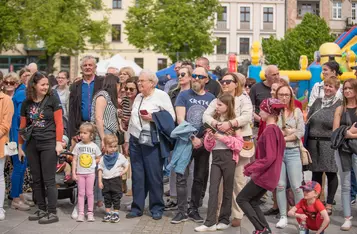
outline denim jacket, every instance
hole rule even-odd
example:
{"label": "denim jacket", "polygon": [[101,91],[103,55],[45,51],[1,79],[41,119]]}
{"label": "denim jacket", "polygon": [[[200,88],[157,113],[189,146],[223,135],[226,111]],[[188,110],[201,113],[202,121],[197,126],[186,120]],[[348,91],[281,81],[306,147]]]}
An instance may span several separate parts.
{"label": "denim jacket", "polygon": [[176,173],[184,174],[185,170],[191,159],[192,151],[192,144],[190,138],[191,134],[197,133],[197,129],[191,124],[185,121],[182,122],[182,123],[173,130],[170,137],[176,139],[176,143],[173,152],[171,161],[169,164],[166,168],[167,170],[171,170],[172,167],[174,167]]}

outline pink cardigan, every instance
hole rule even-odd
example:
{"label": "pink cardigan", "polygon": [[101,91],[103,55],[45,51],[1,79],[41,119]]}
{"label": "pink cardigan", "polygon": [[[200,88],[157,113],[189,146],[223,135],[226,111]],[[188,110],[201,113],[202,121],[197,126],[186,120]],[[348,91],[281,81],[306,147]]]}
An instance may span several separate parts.
{"label": "pink cardigan", "polygon": [[[223,139],[221,140],[229,149],[233,151],[233,159],[237,164],[239,159],[239,154],[241,150],[243,147],[244,141],[242,136],[230,136],[224,135]],[[210,138],[207,133],[204,138],[204,145],[206,150],[210,152],[213,150],[216,145],[216,141],[214,138]]]}

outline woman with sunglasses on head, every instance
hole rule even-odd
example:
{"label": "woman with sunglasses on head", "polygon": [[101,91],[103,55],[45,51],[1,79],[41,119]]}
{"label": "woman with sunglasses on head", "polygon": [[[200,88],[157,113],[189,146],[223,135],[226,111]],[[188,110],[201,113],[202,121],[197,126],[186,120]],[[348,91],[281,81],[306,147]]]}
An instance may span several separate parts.
{"label": "woman with sunglasses on head", "polygon": [[[14,114],[12,119],[12,123],[9,136],[10,141],[18,143],[18,131],[20,123],[20,114],[21,106],[23,102],[26,98],[25,85],[21,83],[20,77],[16,73],[12,72],[5,76],[3,84],[4,86],[4,92],[11,97],[13,102],[14,108]],[[23,211],[30,210],[30,205],[34,207],[34,203],[26,200],[22,193],[23,193],[23,188],[25,173],[27,165],[27,159],[23,163],[19,160],[18,155],[13,155],[15,156],[11,158],[12,160],[13,169],[11,177],[11,187],[10,196],[12,199],[11,208],[16,209]]]}
{"label": "woman with sunglasses on head", "polygon": [[20,129],[24,129],[30,126],[33,126],[29,139],[26,143],[19,130],[19,144],[18,149],[19,153],[19,157],[22,161],[25,155],[22,146],[25,142],[25,152],[30,166],[31,173],[33,180],[33,186],[34,196],[37,202],[38,209],[34,215],[29,216],[29,221],[38,221],[39,224],[48,224],[60,221],[59,220],[56,209],[57,205],[57,192],[55,176],[56,172],[57,157],[63,150],[62,145],[63,129],[62,114],[63,110],[58,98],[53,95],[49,86],[49,79],[40,72],[35,72],[30,79],[26,92],[26,99],[21,106]]}
{"label": "woman with sunglasses on head", "polygon": [[287,181],[289,180],[291,188],[294,194],[295,204],[297,204],[303,197],[303,193],[300,187],[303,180],[302,165],[300,155],[300,143],[301,139],[304,135],[305,128],[302,111],[294,105],[294,96],[291,87],[287,85],[281,85],[276,92],[276,96],[282,103],[286,105],[282,114],[279,118],[278,125],[282,130],[286,144],[286,148],[284,152],[283,164],[281,168],[280,179],[276,191],[277,201],[280,213],[280,219],[276,226],[278,228],[284,228],[288,225],[287,212],[287,200],[286,193]]}
{"label": "woman with sunglasses on head", "polygon": [[[220,122],[214,119],[215,110],[217,103],[217,99],[212,101],[207,109],[204,113],[203,118],[203,122],[207,123],[222,132],[233,131],[231,130],[239,128],[241,132],[240,134],[245,141],[252,141],[252,130],[251,126],[253,113],[253,107],[251,102],[248,96],[243,94],[243,88],[240,82],[238,77],[233,73],[226,73],[219,82],[221,83],[221,93],[227,94],[231,94],[235,99],[235,112],[236,118],[233,120]],[[233,198],[237,197],[240,191],[242,190],[246,183],[246,181],[243,172],[245,164],[246,165],[250,162],[250,158],[240,157],[236,166],[235,171],[233,193]],[[242,211],[235,200],[236,199],[232,199],[232,226],[236,227],[240,226],[243,215]]]}

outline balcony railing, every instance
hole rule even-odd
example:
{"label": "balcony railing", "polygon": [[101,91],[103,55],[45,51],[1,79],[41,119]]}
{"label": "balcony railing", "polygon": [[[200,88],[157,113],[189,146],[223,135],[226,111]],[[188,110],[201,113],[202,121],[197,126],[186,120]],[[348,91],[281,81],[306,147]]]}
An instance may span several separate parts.
{"label": "balcony railing", "polygon": [[217,27],[217,29],[226,30],[227,28],[227,21],[217,21],[216,29]]}

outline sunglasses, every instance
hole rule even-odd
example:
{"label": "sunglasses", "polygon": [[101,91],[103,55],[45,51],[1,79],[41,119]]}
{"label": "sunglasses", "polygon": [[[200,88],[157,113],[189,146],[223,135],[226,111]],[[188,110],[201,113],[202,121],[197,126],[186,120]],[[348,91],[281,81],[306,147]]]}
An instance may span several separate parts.
{"label": "sunglasses", "polygon": [[184,73],[179,74],[178,77],[185,77],[186,75],[186,73],[182,72]]}
{"label": "sunglasses", "polygon": [[192,74],[192,78],[197,79],[197,78],[200,79],[204,79],[208,77],[203,75]]}
{"label": "sunglasses", "polygon": [[224,84],[229,85],[233,82],[233,83],[237,83],[233,80],[221,80],[219,81],[223,86]]}
{"label": "sunglasses", "polygon": [[133,92],[137,89],[134,88],[131,88],[125,87],[125,91],[126,91],[130,90],[128,91]]}
{"label": "sunglasses", "polygon": [[245,85],[245,88],[250,88],[254,85]]}
{"label": "sunglasses", "polygon": [[6,85],[14,86],[16,83],[17,82],[11,81],[4,81],[3,84]]}

